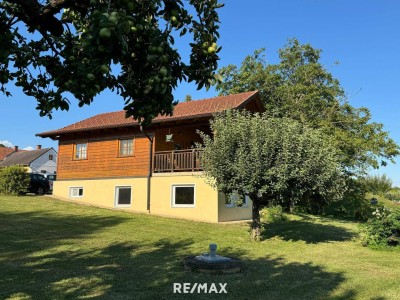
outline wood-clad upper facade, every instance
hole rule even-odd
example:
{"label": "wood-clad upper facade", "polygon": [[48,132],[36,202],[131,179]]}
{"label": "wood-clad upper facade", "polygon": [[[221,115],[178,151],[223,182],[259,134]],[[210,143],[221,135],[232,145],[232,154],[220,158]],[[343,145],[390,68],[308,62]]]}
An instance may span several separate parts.
{"label": "wood-clad upper facade", "polygon": [[[214,113],[228,109],[245,109],[255,112],[263,110],[258,92],[245,93],[182,103],[177,104],[173,116],[160,116],[155,119],[151,126],[143,128],[143,133],[138,123],[131,119],[126,119],[123,112],[102,114],[65,127],[61,129],[40,133],[36,136],[48,137],[59,141],[57,173],[59,180],[86,179],[126,177],[143,177],[148,176],[150,168],[150,155],[153,155],[151,170],[155,172],[192,171],[199,170],[198,160],[199,156],[191,150],[182,151],[186,149],[193,149],[194,144],[202,141],[196,130],[209,133],[209,121]],[[171,140],[167,141],[166,135],[172,136]],[[149,137],[154,141],[150,150],[151,144]]]}

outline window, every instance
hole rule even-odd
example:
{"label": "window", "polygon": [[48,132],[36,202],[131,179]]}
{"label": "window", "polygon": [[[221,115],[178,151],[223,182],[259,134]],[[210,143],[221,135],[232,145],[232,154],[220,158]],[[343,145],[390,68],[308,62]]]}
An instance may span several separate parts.
{"label": "window", "polygon": [[123,139],[119,140],[119,156],[132,156],[133,154],[133,139]]}
{"label": "window", "polygon": [[245,195],[244,200],[243,197],[238,197],[240,196],[236,193],[234,193],[227,196],[226,195],[225,201],[226,207],[247,207],[250,199],[248,195]]}
{"label": "window", "polygon": [[130,186],[117,186],[115,192],[115,199],[116,207],[130,207],[131,205],[131,190],[132,190]]}
{"label": "window", "polygon": [[193,184],[186,184],[184,185],[173,185],[172,188],[172,206],[175,207],[194,207],[195,205],[195,185]]}
{"label": "window", "polygon": [[55,181],[56,179],[56,175],[47,175],[47,179],[50,181]]}
{"label": "window", "polygon": [[77,143],[79,144],[75,144],[74,158],[77,159],[86,159],[87,157],[87,143]]}
{"label": "window", "polygon": [[53,155],[50,154],[49,156],[49,160],[53,160]]}
{"label": "window", "polygon": [[79,198],[83,197],[83,187],[70,187],[70,198]]}

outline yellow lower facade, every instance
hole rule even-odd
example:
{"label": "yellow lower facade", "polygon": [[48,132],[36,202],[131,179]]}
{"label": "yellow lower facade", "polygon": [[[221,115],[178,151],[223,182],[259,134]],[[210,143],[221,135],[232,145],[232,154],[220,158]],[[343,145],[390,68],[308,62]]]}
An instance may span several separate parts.
{"label": "yellow lower facade", "polygon": [[161,216],[215,223],[219,222],[251,220],[251,201],[245,207],[232,207],[225,204],[225,195],[212,188],[199,173],[161,173],[152,175],[150,182],[150,211],[148,205],[147,177],[114,178],[94,179],[60,180],[54,181],[53,194],[56,197],[79,203],[108,208],[135,212],[148,213]]}

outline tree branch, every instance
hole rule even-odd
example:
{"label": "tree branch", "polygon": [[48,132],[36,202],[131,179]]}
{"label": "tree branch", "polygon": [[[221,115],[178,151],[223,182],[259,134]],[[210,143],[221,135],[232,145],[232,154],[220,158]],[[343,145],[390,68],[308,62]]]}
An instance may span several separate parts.
{"label": "tree branch", "polygon": [[72,7],[83,14],[85,14],[89,7],[89,0],[51,0],[44,6],[39,3],[38,0],[6,0],[7,2],[15,4],[21,8],[21,11],[16,11],[15,15],[29,26],[34,28],[41,32],[46,31],[57,37],[61,36],[64,31],[63,25],[61,21],[57,19],[54,15],[58,14],[62,9]]}

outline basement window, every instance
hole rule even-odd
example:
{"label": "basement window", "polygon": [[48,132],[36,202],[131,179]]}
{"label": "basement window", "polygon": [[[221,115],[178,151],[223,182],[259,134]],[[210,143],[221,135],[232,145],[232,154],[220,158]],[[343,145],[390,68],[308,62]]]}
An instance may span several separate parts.
{"label": "basement window", "polygon": [[83,196],[83,187],[70,187],[70,191],[69,196],[71,198],[82,198]]}
{"label": "basement window", "polygon": [[248,195],[245,195],[244,198],[239,196],[237,193],[233,193],[229,195],[225,195],[225,201],[226,207],[248,207],[250,198],[249,197]]}
{"label": "basement window", "polygon": [[115,206],[118,207],[130,207],[131,205],[131,194],[132,190],[131,186],[117,186],[115,189]]}
{"label": "basement window", "polygon": [[185,184],[181,185],[172,185],[172,207],[195,207],[195,185],[193,184]]}

